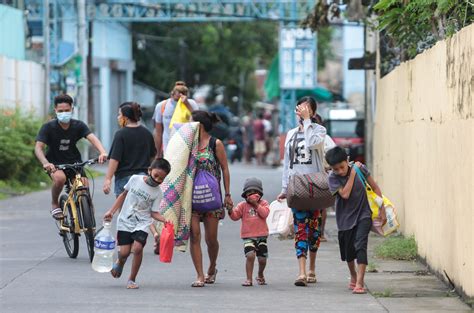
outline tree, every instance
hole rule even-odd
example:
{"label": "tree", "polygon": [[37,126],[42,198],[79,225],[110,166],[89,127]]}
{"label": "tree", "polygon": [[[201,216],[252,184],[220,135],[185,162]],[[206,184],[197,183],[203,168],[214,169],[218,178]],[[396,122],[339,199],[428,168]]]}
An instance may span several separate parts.
{"label": "tree", "polygon": [[[231,106],[236,105],[229,100],[243,92],[245,108],[250,109],[253,103],[258,97],[256,92],[255,83],[251,78],[256,68],[261,67],[266,68],[277,51],[277,24],[270,22],[251,22],[247,23],[195,23],[133,24],[133,35],[139,45],[134,45],[134,57],[136,61],[136,75],[137,79],[166,92],[170,90],[176,80],[184,80],[190,86],[209,84],[216,87],[223,86],[225,103]],[[239,78],[242,72],[244,76],[244,86],[241,86]]]}
{"label": "tree", "polygon": [[319,29],[317,36],[317,46],[318,60],[317,58],[318,66],[318,70],[324,69],[327,60],[331,59],[333,55],[333,50],[331,42],[332,39],[333,29],[329,27]]}
{"label": "tree", "polygon": [[[442,40],[450,36],[464,27],[474,22],[474,5],[472,0],[383,0],[375,1],[353,0],[344,0],[344,4],[353,4],[357,2],[369,6],[366,10],[368,15],[375,13],[376,28],[381,32],[381,69],[383,74],[388,72],[401,62],[412,58],[426,49],[434,45],[438,40]],[[331,25],[330,21],[332,17],[340,17],[339,0],[319,1],[314,8],[302,22],[302,25],[309,27],[314,31],[321,31]]]}

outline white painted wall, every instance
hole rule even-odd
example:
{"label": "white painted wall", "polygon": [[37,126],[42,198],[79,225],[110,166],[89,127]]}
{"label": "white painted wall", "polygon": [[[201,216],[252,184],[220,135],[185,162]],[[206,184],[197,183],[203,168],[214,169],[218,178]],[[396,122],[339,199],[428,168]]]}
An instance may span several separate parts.
{"label": "white painted wall", "polygon": [[18,108],[25,112],[31,112],[40,117],[44,117],[48,107],[44,103],[44,71],[43,66],[34,62],[17,60],[11,59],[4,56],[0,56],[0,108]]}

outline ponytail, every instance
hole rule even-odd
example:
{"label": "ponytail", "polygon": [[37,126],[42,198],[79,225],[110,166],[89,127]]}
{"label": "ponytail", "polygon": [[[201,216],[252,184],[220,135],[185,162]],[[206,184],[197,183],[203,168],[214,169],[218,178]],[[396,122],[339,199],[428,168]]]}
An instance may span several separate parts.
{"label": "ponytail", "polygon": [[210,118],[213,125],[216,124],[222,120],[220,118],[216,113],[212,112],[213,113],[209,113]]}
{"label": "ponytail", "polygon": [[141,120],[142,114],[141,106],[138,103],[134,102],[125,102],[120,105],[120,108],[122,115],[126,117],[133,122],[137,122]]}

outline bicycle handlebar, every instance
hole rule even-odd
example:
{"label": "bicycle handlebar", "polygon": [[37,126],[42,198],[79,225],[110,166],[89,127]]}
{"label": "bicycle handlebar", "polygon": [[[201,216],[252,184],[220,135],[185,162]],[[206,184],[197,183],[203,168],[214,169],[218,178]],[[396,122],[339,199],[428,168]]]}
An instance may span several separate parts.
{"label": "bicycle handlebar", "polygon": [[56,169],[62,170],[67,169],[75,169],[82,168],[86,165],[90,165],[95,164],[98,162],[98,158],[94,158],[96,159],[90,159],[83,162],[76,163],[70,164],[63,164],[55,165]]}

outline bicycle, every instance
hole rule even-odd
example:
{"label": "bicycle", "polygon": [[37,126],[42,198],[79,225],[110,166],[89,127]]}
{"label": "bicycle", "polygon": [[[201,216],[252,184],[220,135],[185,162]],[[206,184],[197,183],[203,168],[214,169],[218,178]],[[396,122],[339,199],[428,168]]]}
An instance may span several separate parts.
{"label": "bicycle", "polygon": [[65,190],[66,194],[61,195],[59,201],[64,218],[57,221],[60,236],[63,237],[63,243],[67,253],[70,258],[76,258],[79,251],[79,236],[84,233],[90,261],[92,262],[94,255],[94,241],[96,224],[94,210],[88,186],[85,186],[82,180],[82,169],[87,165],[91,165],[97,163],[99,159],[93,159],[79,163],[55,165],[58,170],[72,169],[75,173],[75,177],[71,180],[67,179],[65,186]]}

